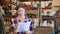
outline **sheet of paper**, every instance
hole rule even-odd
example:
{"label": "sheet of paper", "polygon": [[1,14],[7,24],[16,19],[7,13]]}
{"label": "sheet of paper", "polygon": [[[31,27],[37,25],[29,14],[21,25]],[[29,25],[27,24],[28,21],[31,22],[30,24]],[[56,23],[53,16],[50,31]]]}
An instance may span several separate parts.
{"label": "sheet of paper", "polygon": [[30,24],[29,22],[25,23],[19,23],[18,25],[17,32],[26,31],[24,30],[29,30]]}

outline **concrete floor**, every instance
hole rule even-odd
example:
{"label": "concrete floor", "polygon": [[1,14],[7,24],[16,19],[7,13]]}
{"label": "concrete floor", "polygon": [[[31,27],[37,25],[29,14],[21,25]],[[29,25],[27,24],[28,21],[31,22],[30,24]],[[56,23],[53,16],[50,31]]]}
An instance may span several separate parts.
{"label": "concrete floor", "polygon": [[52,28],[37,28],[35,29],[34,30],[34,34],[51,34],[49,33],[54,32]]}

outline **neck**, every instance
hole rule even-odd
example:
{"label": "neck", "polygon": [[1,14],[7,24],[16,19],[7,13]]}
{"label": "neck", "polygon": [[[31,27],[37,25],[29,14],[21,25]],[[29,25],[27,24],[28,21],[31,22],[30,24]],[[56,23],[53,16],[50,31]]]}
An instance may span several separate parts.
{"label": "neck", "polygon": [[19,18],[25,18],[24,14],[23,16],[18,15]]}

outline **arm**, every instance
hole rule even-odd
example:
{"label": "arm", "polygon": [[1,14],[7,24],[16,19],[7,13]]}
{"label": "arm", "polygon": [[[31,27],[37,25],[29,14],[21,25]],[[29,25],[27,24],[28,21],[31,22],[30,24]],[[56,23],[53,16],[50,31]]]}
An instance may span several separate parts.
{"label": "arm", "polygon": [[16,28],[15,28],[13,33],[16,34],[17,32],[16,33],[18,25],[19,24],[16,24]]}
{"label": "arm", "polygon": [[11,22],[11,31],[14,33],[16,33],[17,25],[17,21],[14,19],[12,19]]}
{"label": "arm", "polygon": [[26,34],[32,34],[33,32],[33,22],[34,24],[33,20],[31,20],[30,27],[29,26],[30,30],[28,30],[27,29]]}

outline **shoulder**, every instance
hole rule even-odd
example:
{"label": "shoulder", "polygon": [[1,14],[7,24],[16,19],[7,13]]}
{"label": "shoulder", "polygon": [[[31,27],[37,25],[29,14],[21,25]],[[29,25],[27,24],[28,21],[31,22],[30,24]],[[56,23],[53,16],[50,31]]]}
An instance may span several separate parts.
{"label": "shoulder", "polygon": [[15,21],[16,19],[17,18],[12,18],[11,21]]}
{"label": "shoulder", "polygon": [[11,21],[12,23],[17,24],[17,19],[16,18],[12,18]]}
{"label": "shoulder", "polygon": [[31,18],[26,17],[25,19],[29,22],[33,21],[32,20]]}

